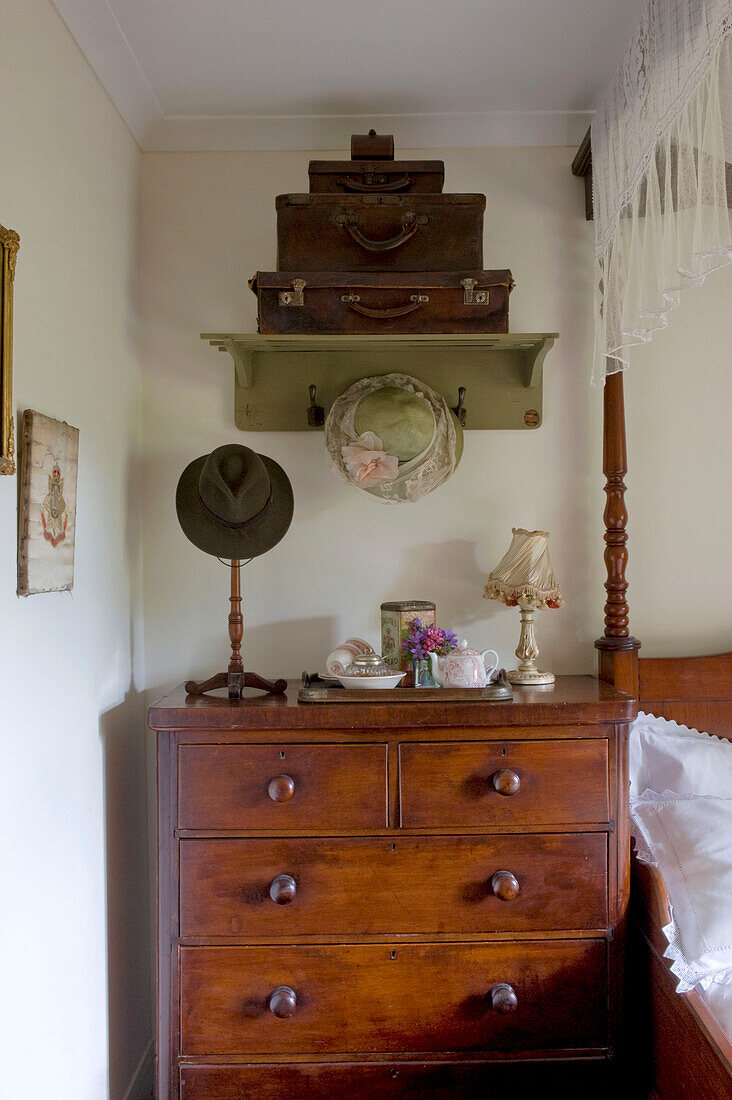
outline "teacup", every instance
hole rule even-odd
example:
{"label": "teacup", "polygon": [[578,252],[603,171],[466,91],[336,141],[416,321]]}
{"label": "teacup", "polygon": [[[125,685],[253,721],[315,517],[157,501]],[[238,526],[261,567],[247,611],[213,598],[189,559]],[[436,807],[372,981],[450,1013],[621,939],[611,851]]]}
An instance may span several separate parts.
{"label": "teacup", "polygon": [[369,654],[374,652],[373,648],[363,639],[352,637],[332,651],[326,659],[326,671],[331,676],[337,677],[345,672],[346,667],[353,661],[354,657]]}

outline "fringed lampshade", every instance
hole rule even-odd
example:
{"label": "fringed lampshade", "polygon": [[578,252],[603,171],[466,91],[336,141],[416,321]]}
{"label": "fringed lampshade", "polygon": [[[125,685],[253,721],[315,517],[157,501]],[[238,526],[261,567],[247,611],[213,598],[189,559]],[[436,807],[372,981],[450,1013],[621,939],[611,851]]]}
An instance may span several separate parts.
{"label": "fringed lampshade", "polygon": [[518,668],[507,673],[510,682],[519,685],[541,685],[554,683],[554,674],[536,669],[536,662],[539,652],[535,637],[534,616],[537,609],[555,609],[563,606],[564,602],[551,565],[548,549],[549,533],[542,531],[531,531],[521,528],[513,528],[511,545],[497,567],[490,573],[484,591],[484,598],[501,600],[509,606],[519,606],[521,613],[521,633],[516,655],[520,661]]}

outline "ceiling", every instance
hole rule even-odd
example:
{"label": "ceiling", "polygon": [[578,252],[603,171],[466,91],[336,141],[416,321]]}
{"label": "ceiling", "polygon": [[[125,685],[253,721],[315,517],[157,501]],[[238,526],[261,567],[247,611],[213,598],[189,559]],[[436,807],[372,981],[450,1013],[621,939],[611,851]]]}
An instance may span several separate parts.
{"label": "ceiling", "polygon": [[381,0],[54,0],[56,7],[143,149],[342,149],[351,132],[370,128],[395,133],[400,148],[434,148],[489,145],[578,144],[645,7],[645,0]]}

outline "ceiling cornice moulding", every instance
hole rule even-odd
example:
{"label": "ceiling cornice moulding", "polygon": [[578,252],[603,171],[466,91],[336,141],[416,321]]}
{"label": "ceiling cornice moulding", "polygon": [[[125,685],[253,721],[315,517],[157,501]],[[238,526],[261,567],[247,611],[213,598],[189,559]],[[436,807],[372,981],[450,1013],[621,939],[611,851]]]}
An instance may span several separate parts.
{"label": "ceiling cornice moulding", "polygon": [[590,126],[592,112],[516,111],[481,112],[413,115],[270,116],[204,117],[177,116],[161,118],[149,127],[141,144],[145,151],[330,150],[348,149],[351,133],[367,132],[372,126],[380,132],[394,133],[399,149],[435,149],[498,146],[577,146]]}

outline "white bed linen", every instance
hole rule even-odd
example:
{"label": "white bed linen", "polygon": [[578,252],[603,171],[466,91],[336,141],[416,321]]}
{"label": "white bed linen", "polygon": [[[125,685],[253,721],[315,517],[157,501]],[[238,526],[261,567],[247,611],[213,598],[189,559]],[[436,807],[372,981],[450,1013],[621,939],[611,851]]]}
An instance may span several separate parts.
{"label": "white bed linen", "polygon": [[732,1039],[732,970],[726,976],[726,981],[723,985],[720,981],[711,982],[706,989],[699,988],[700,994],[715,1018],[731,1041]]}
{"label": "white bed linen", "polygon": [[641,711],[631,727],[629,748],[631,816],[639,857],[659,866],[671,903],[672,920],[663,930],[670,944],[665,954],[672,962],[671,969],[678,979],[680,993],[695,987],[707,1000],[714,1015],[732,1038],[732,819],[732,745],[729,741]]}
{"label": "white bed linen", "polygon": [[732,977],[732,799],[703,796],[676,796],[670,793],[660,797],[649,793],[634,802],[631,808],[639,856],[659,866],[673,911],[673,920],[663,930],[670,943],[664,955],[672,960],[671,970],[678,979],[678,991],[684,992],[701,983],[705,988],[727,971]]}
{"label": "white bed linen", "polygon": [[677,795],[707,795],[732,799],[732,746],[729,741],[640,711],[631,727],[629,739],[629,757],[631,800],[651,790],[657,794],[669,791]]}

